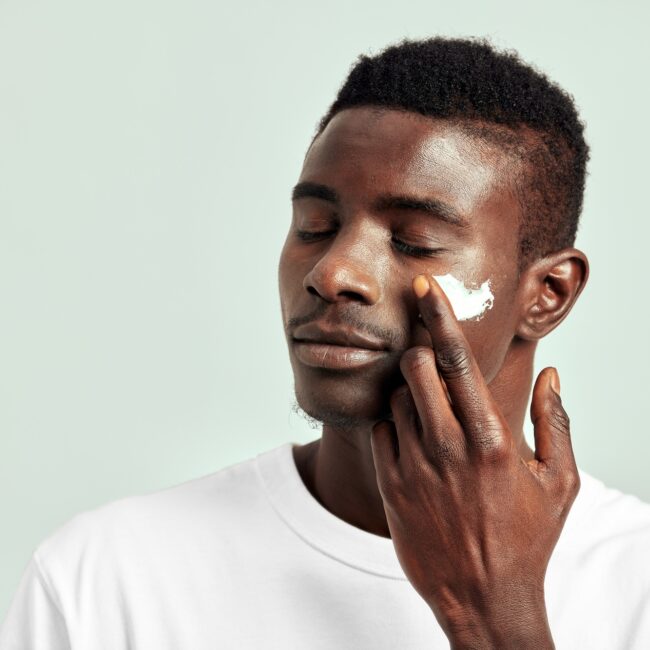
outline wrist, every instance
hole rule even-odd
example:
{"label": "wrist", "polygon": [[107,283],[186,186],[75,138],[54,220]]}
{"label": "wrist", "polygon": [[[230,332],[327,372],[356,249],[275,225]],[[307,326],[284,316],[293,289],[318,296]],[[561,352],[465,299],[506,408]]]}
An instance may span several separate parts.
{"label": "wrist", "polygon": [[444,630],[449,640],[451,650],[492,650],[496,647],[500,650],[556,650],[548,621],[545,606],[529,607],[523,613],[520,608],[502,608],[498,614],[490,615],[473,613],[457,617],[452,621],[447,621]]}
{"label": "wrist", "polygon": [[483,625],[471,628],[452,634],[448,634],[450,645],[450,650],[493,650],[497,648],[501,650],[555,650],[555,645],[549,627],[541,625],[537,628],[524,627],[499,627]]}

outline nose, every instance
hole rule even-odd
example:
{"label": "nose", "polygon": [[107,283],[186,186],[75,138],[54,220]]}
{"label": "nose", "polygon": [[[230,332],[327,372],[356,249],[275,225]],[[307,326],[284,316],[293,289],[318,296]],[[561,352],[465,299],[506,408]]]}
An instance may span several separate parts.
{"label": "nose", "polygon": [[339,230],[333,237],[325,252],[304,278],[303,285],[307,291],[329,302],[335,302],[345,300],[355,300],[369,305],[377,303],[381,297],[382,261],[378,252],[381,248],[378,241],[373,242],[373,233],[360,227]]}

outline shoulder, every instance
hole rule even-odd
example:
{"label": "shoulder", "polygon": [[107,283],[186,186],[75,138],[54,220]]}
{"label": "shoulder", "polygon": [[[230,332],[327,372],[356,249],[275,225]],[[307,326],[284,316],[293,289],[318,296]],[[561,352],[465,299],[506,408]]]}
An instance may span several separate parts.
{"label": "shoulder", "polygon": [[182,535],[204,535],[214,533],[214,528],[227,530],[240,520],[242,513],[261,500],[254,457],[220,469],[211,474],[151,493],[128,496],[79,513],[68,520],[40,543],[35,552],[36,558],[45,573],[52,575],[55,580],[58,574],[71,576],[71,567],[93,568],[99,571],[100,566],[108,567],[126,556],[142,553],[151,553],[152,549],[171,544]]}
{"label": "shoulder", "polygon": [[[232,555],[228,551],[250,536],[250,522],[256,522],[270,507],[259,476],[255,457],[223,468],[211,474],[154,492],[121,498],[75,515],[42,541],[35,550],[18,588],[6,633],[25,640],[38,628],[38,634],[46,634],[57,639],[56,647],[69,647],[63,641],[66,629],[83,630],[117,630],[128,625],[130,613],[143,605],[148,608],[163,607],[183,585],[206,574],[206,560],[215,575],[226,567]],[[21,646],[32,647],[27,640]],[[0,630],[0,646],[4,632]]]}
{"label": "shoulder", "polygon": [[650,648],[650,505],[636,496],[612,487],[587,472],[580,470],[580,491],[568,516],[555,553],[551,557],[547,579],[549,615],[553,621],[558,647],[621,648]]}
{"label": "shoulder", "polygon": [[[648,538],[650,534],[650,504],[642,500],[636,495],[625,493],[618,489],[607,485],[601,480],[583,470],[580,470],[581,484],[581,492],[584,492],[585,506],[583,514],[585,518],[585,524],[590,531],[594,542],[600,544],[615,544],[624,541],[633,544]],[[650,552],[650,546],[645,548]]]}
{"label": "shoulder", "polygon": [[607,485],[601,480],[580,468],[581,487],[577,498],[566,522],[567,532],[564,536],[564,551],[576,562],[593,574],[599,574],[614,581],[628,581],[650,596],[650,505],[636,496]]}

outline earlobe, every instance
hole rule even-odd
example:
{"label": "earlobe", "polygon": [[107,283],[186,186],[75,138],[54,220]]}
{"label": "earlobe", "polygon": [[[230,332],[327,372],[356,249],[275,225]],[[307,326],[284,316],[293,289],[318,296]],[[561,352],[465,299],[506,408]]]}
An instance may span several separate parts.
{"label": "earlobe", "polygon": [[525,340],[535,341],[544,337],[560,324],[572,308],[587,282],[589,271],[588,259],[584,253],[574,248],[566,248],[548,255],[532,263],[523,273],[520,279],[518,302],[520,309],[520,318],[515,335]]}

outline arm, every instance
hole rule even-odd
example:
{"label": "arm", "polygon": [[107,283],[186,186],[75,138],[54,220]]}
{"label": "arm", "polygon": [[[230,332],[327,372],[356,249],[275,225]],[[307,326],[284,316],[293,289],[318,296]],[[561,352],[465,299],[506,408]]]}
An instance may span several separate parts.
{"label": "arm", "polygon": [[[455,649],[484,648],[554,648],[544,601],[544,581],[547,565],[580,484],[569,434],[568,419],[560,401],[557,372],[549,367],[539,374],[534,388],[531,409],[535,440],[535,459],[526,461],[520,456],[505,419],[492,396],[447,299],[435,281],[413,281],[421,313],[434,347],[419,346],[405,351],[400,366],[407,383],[390,396],[394,422],[382,421],[374,426],[371,438],[376,470],[391,535],[400,562],[409,580],[431,609]],[[398,452],[392,442],[397,437]]]}

